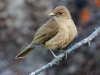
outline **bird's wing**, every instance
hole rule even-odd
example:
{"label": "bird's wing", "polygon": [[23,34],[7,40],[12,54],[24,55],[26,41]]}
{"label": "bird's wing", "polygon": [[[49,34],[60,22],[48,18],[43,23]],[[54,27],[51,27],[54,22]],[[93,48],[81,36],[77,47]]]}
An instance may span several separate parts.
{"label": "bird's wing", "polygon": [[53,37],[58,33],[58,27],[57,23],[53,20],[52,19],[48,21],[47,22],[47,23],[43,25],[43,26],[39,28],[35,34],[33,41],[34,43],[39,44],[43,44],[47,41],[51,39]]}

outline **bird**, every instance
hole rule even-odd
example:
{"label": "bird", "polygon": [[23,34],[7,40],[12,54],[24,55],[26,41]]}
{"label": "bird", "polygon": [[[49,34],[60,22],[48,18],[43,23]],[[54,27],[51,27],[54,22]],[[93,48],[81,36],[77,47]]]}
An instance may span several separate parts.
{"label": "bird", "polygon": [[66,7],[62,6],[58,6],[54,9],[53,13],[51,13],[48,15],[53,17],[44,24],[37,30],[31,43],[20,53],[15,57],[16,59],[23,58],[33,50],[39,45],[43,44],[48,50],[50,50],[54,57],[57,58],[57,55],[54,54],[53,51],[54,50],[61,48],[62,48],[66,47],[69,43],[73,41],[73,40],[77,34],[77,29],[74,23],[74,21],[73,21],[69,11]]}

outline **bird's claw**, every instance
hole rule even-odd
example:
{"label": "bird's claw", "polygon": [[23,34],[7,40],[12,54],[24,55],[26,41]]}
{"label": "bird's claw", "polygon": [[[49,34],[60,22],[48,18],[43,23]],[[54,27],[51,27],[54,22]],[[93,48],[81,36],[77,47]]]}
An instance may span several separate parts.
{"label": "bird's claw", "polygon": [[65,56],[65,59],[67,59],[67,55],[66,51],[61,50],[62,54],[63,52]]}
{"label": "bird's claw", "polygon": [[54,58],[58,59],[57,60],[57,61],[58,62],[54,63],[58,65],[60,60],[62,61],[63,60],[59,57],[55,55]]}
{"label": "bird's claw", "polygon": [[54,63],[58,65],[60,60],[62,61],[62,59],[58,56],[53,53],[54,52],[50,50],[54,57],[55,59],[56,57],[57,61],[58,62]]}
{"label": "bird's claw", "polygon": [[90,42],[89,40],[88,44],[89,48],[91,46]]}

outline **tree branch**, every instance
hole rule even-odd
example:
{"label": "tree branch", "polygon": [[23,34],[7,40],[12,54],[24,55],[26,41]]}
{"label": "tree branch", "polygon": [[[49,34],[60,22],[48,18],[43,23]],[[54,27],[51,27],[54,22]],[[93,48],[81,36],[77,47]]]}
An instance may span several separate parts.
{"label": "tree branch", "polygon": [[[90,41],[97,36],[100,32],[100,27],[96,29],[91,35],[79,42],[74,45],[70,48],[66,50],[66,54],[68,54],[75,50],[76,49],[84,44],[88,43],[90,46]],[[48,68],[53,66],[57,61],[57,59],[55,57],[52,61],[45,65],[33,72],[28,75],[34,75],[38,74]],[[59,58],[63,58],[65,56],[64,53],[62,53],[58,55]]]}

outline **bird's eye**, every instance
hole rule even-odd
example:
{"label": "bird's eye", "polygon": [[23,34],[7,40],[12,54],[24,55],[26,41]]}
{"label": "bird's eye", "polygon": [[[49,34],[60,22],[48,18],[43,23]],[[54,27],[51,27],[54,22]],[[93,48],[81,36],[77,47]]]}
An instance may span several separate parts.
{"label": "bird's eye", "polygon": [[59,13],[62,14],[62,12]]}

